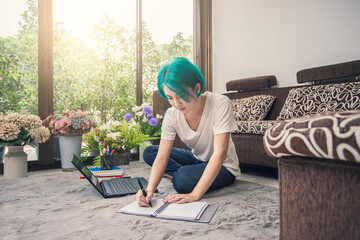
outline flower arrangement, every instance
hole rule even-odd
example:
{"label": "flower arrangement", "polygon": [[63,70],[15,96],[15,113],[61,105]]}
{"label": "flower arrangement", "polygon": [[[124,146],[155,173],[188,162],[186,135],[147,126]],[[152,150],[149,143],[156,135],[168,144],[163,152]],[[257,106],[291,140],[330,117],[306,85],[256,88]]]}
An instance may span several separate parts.
{"label": "flower arrangement", "polygon": [[46,126],[42,126],[42,122],[39,116],[33,115],[24,115],[16,113],[12,113],[6,116],[0,116],[0,147],[5,146],[19,146],[30,145],[35,147],[40,143],[44,143],[49,139],[50,135],[50,131]]}
{"label": "flower arrangement", "polygon": [[144,145],[144,141],[152,140],[155,138],[150,137],[142,132],[138,123],[130,123],[125,120],[120,121],[115,121],[108,123],[110,124],[105,124],[101,126],[95,130],[96,134],[94,138],[99,144],[101,148],[110,147],[115,150],[116,153],[122,153],[129,152],[135,147]]}
{"label": "flower arrangement", "polygon": [[[136,106],[131,109],[135,113],[136,119],[135,121],[139,123],[141,131],[145,134],[151,137],[159,137],[161,134],[161,129],[163,116],[158,114],[157,114],[155,118],[152,114],[152,110],[148,103],[144,103],[140,106]],[[130,113],[126,113],[128,114],[125,114],[124,119],[128,122],[130,122],[133,117]]]}
{"label": "flower arrangement", "polygon": [[74,111],[65,111],[58,115],[50,115],[41,123],[45,126],[47,126],[51,129],[51,133],[56,134],[60,134],[65,135],[71,133],[82,134],[90,131],[91,127],[97,127],[96,122],[89,118],[87,114],[82,112],[82,111],[78,109]]}

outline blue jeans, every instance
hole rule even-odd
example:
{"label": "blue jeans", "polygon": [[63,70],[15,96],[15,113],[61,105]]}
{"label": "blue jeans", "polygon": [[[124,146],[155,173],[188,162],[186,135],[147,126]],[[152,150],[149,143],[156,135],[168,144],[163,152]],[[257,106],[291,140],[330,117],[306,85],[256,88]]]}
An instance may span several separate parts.
{"label": "blue jeans", "polygon": [[[191,151],[177,148],[172,148],[168,162],[165,172],[173,177],[172,182],[175,190],[179,193],[190,193],[194,189],[201,177],[208,163],[201,161],[194,157]],[[212,184],[209,188],[207,192],[210,192],[233,184],[235,180],[235,176],[230,172],[223,166],[222,166],[217,176]],[[143,157],[145,162],[149,165],[152,166],[157,154],[159,146],[157,145],[153,145],[147,147],[144,151]]]}

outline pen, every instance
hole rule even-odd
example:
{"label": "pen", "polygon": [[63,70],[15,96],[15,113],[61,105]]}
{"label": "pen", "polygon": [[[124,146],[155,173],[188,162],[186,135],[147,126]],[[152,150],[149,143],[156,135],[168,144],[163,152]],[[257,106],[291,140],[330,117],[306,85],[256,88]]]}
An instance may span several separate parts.
{"label": "pen", "polygon": [[[141,189],[143,194],[146,199],[147,195],[147,194],[143,187],[143,186],[140,181],[141,180],[137,179],[138,181],[138,185],[139,183],[140,189]],[[151,200],[149,202],[150,207],[152,207]]]}

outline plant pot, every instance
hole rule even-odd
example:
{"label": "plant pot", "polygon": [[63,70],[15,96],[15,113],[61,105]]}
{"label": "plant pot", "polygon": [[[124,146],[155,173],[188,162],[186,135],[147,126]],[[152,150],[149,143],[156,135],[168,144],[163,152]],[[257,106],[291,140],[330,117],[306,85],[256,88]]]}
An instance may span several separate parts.
{"label": "plant pot", "polygon": [[114,153],[112,156],[112,166],[127,165],[129,165],[129,162],[131,158],[131,153],[129,152],[125,153],[123,153],[117,154],[119,153]]}
{"label": "plant pot", "polygon": [[87,155],[89,157],[95,157],[100,155],[100,150],[94,150],[90,151]]}
{"label": "plant pot", "polygon": [[61,162],[62,170],[65,171],[72,171],[76,170],[74,166],[71,162],[74,154],[80,159],[81,155],[81,151],[82,135],[76,134],[69,134],[67,135],[59,135],[59,144],[60,150]]}
{"label": "plant pot", "polygon": [[24,151],[23,146],[8,146],[8,151],[5,155],[4,162],[4,178],[8,179],[12,179],[22,177],[26,177],[28,172],[27,155]]}

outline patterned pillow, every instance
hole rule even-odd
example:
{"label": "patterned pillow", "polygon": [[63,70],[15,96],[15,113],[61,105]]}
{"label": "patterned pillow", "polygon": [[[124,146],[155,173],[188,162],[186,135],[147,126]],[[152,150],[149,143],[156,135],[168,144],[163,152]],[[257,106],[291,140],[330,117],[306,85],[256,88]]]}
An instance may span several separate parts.
{"label": "patterned pillow", "polygon": [[325,85],[320,85],[291,89],[280,113],[276,120],[282,120],[314,114],[326,112],[341,111],[360,109],[360,82],[352,82],[350,83],[331,84]]}
{"label": "patterned pillow", "polygon": [[258,96],[254,96],[246,98],[235,99],[231,99],[232,106],[235,119],[239,121],[254,121],[263,120],[267,114],[276,98],[276,97],[268,95],[256,95]]}
{"label": "patterned pillow", "polygon": [[267,120],[263,121],[259,120],[261,121],[236,121],[238,128],[237,130],[233,131],[233,133],[240,133],[238,134],[244,133],[249,134],[264,135],[266,130],[271,127],[275,124],[279,122],[278,121],[272,120]]}

